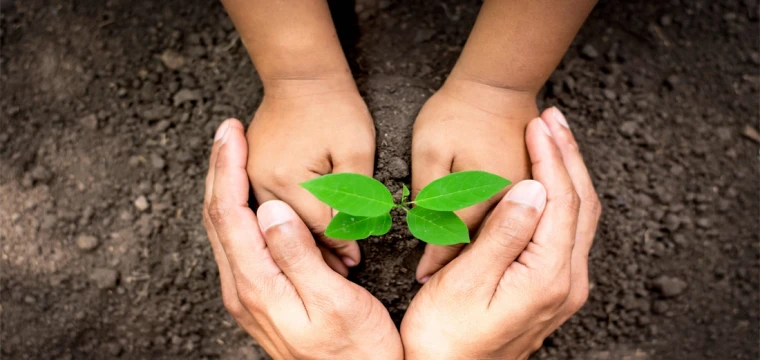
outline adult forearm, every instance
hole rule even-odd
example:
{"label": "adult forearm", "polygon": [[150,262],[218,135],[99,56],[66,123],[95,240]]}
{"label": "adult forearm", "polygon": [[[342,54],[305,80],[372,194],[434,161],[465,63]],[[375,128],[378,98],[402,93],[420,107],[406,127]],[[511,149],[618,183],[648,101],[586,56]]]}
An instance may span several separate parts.
{"label": "adult forearm", "polygon": [[478,82],[492,87],[535,95],[557,66],[577,32],[595,4],[597,0],[486,0],[464,49],[449,78]]}
{"label": "adult forearm", "polygon": [[267,90],[271,90],[283,81],[320,80],[339,78],[343,80],[351,78],[351,73],[339,42],[326,1],[270,0],[222,0]]}

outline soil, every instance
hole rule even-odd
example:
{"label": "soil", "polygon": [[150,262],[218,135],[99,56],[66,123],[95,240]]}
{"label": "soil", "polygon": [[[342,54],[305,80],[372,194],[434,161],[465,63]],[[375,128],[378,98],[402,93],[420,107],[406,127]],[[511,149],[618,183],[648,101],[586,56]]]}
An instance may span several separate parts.
{"label": "soil", "polygon": [[[0,279],[0,356],[5,359],[262,359],[267,357],[225,312],[221,301],[217,271],[201,222],[202,189],[214,128],[228,116],[250,119],[262,95],[262,86],[222,6],[216,1],[2,1],[0,72],[0,240],[2,248]],[[546,341],[536,359],[759,359],[760,185],[758,139],[750,133],[758,129],[760,74],[757,0],[695,1],[600,2],[539,98],[541,106],[559,105],[570,117],[606,210],[590,258],[592,292],[586,306]],[[394,190],[409,182],[411,128],[417,111],[445,78],[461,50],[479,8],[478,2],[436,1],[365,0],[335,4],[333,12],[361,91],[377,123],[377,177]],[[365,261],[350,276],[378,297],[398,322],[418,288],[413,271],[425,245],[412,238],[398,219],[390,235],[361,242]]]}

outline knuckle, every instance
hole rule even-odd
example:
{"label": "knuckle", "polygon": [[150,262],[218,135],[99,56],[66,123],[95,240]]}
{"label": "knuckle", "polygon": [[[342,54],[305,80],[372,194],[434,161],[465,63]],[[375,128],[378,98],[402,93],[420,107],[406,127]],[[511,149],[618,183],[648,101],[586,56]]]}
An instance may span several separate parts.
{"label": "knuckle", "polygon": [[272,187],[278,189],[283,189],[288,187],[291,185],[294,172],[290,169],[286,167],[282,166],[276,166],[271,169],[271,173],[269,177]]}
{"label": "knuckle", "polygon": [[239,318],[243,316],[244,312],[246,311],[245,308],[239,299],[238,299],[236,294],[229,294],[229,292],[223,291],[222,296],[223,303],[225,308],[227,312],[235,318]]}
{"label": "knuckle", "polygon": [[575,289],[573,294],[568,298],[568,309],[571,315],[579,311],[585,304],[588,298],[589,294],[589,287],[587,282],[584,282],[584,284],[580,285]]}
{"label": "knuckle", "polygon": [[569,151],[575,153],[580,153],[580,149],[577,143],[573,137],[571,136],[566,136],[564,143],[565,145],[566,151]]}
{"label": "knuckle", "polygon": [[314,294],[311,305],[318,309],[322,316],[333,321],[341,321],[345,316],[346,312],[356,307],[356,304],[360,303],[357,292],[352,291],[344,292],[325,294]]}
{"label": "knuckle", "polygon": [[369,158],[374,158],[374,146],[368,143],[362,143],[352,149],[352,159],[356,162],[362,162]]}
{"label": "knuckle", "polygon": [[567,300],[570,288],[569,280],[561,277],[551,277],[551,279],[546,279],[542,281],[542,286],[540,287],[541,301],[539,301],[539,306],[542,310],[551,314],[550,317],[553,317],[557,309]]}
{"label": "knuckle", "polygon": [[582,202],[580,197],[574,188],[570,187],[569,189],[565,191],[561,198],[561,204],[567,209],[571,211],[575,214],[579,213],[581,206]]}
{"label": "knuckle", "polygon": [[423,162],[436,163],[442,161],[442,153],[437,147],[430,143],[425,143],[418,145],[414,151],[420,158]]}
{"label": "knuckle", "polygon": [[202,215],[203,224],[206,230],[209,231],[212,229],[213,225],[208,210],[208,205],[204,204]]}
{"label": "knuckle", "polygon": [[238,291],[238,303],[242,309],[246,309],[251,308],[251,309],[256,308],[258,299],[253,291]]}
{"label": "knuckle", "polygon": [[589,197],[586,203],[587,203],[590,210],[589,210],[593,216],[597,219],[601,218],[603,211],[603,207],[599,199],[595,193],[593,195],[589,196]]}
{"label": "knuckle", "polygon": [[[276,251],[271,251],[271,254],[275,261],[289,267],[294,266],[306,258],[309,254],[302,241],[292,239],[292,234],[288,231],[284,231],[281,226],[273,226],[266,231],[267,241],[276,241]],[[270,246],[275,248],[275,245]]]}
{"label": "knuckle", "polygon": [[210,202],[206,212],[207,214],[208,222],[215,226],[222,226],[225,222],[227,216],[229,212],[229,208],[222,203],[218,198],[214,197]]}
{"label": "knuckle", "polygon": [[560,147],[563,152],[568,152],[566,151],[575,152],[579,152],[579,147],[572,134],[572,132],[566,129],[562,128],[562,131],[557,132],[552,134],[557,141],[558,147]]}
{"label": "knuckle", "polygon": [[597,218],[601,216],[602,210],[602,205],[596,192],[592,185],[587,185],[582,188],[582,191],[577,191],[581,199],[581,205],[586,208],[588,212],[597,217]]}
{"label": "knuckle", "polygon": [[522,214],[507,218],[498,222],[494,228],[493,239],[496,244],[508,251],[515,251],[522,250],[525,246],[527,241],[532,238],[533,233],[531,227],[527,225],[530,220],[530,215],[523,213]]}

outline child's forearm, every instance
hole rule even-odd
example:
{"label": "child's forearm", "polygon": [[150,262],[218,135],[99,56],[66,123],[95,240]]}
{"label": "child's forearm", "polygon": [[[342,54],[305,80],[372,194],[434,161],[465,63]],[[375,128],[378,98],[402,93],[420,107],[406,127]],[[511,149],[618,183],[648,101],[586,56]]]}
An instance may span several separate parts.
{"label": "child's forearm", "polygon": [[449,78],[480,83],[496,89],[523,93],[527,96],[534,96],[555,69],[579,29],[595,4],[597,0],[486,0],[480,12],[475,25],[460,57]]}
{"label": "child's forearm", "polygon": [[323,0],[302,1],[294,0],[222,0],[261,78],[267,92],[275,91],[281,84],[296,81],[307,87],[311,80],[334,80],[342,86],[354,86],[349,68],[336,33],[327,2]]}

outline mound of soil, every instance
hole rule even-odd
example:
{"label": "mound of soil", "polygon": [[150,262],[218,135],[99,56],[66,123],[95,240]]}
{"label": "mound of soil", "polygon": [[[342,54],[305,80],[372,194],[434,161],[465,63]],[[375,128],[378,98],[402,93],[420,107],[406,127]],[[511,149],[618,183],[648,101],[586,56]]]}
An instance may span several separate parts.
{"label": "mound of soil", "polygon": [[[202,188],[215,126],[228,116],[251,119],[263,89],[232,25],[216,1],[40,0],[4,4],[0,22],[0,246],[0,355],[6,359],[161,358],[211,359],[268,358],[225,312],[221,301],[217,271],[201,222]],[[759,287],[760,182],[758,147],[758,92],[760,85],[757,0],[636,2],[600,2],[539,98],[542,106],[559,105],[570,117],[606,210],[590,258],[591,294],[587,306],[547,340],[535,359],[755,359],[760,358]],[[335,4],[333,13],[360,88],[377,123],[377,178],[395,191],[408,182],[412,123],[423,102],[438,88],[457,59],[479,9],[478,2],[363,0]],[[411,237],[397,214],[391,234],[361,242],[364,260],[350,277],[376,295],[399,323],[418,287],[413,274],[424,245]]]}

